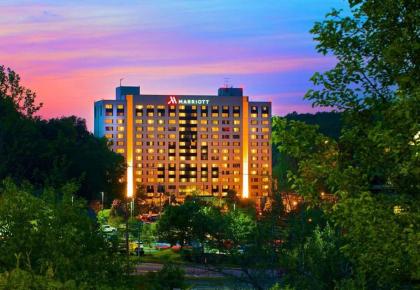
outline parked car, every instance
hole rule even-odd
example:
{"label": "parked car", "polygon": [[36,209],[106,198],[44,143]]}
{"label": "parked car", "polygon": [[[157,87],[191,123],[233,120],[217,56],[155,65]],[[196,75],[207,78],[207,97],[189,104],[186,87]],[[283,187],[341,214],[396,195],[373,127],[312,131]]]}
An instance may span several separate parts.
{"label": "parked car", "polygon": [[117,231],[117,229],[116,228],[106,224],[101,226],[101,231],[105,233],[112,233]]}
{"label": "parked car", "polygon": [[154,245],[154,247],[158,250],[168,249],[172,247],[171,246],[169,243],[160,242],[156,242]]}
{"label": "parked car", "polygon": [[[132,241],[129,241],[129,251],[130,255],[135,255],[142,256],[145,254],[143,246],[143,242],[138,241],[134,240],[130,240]],[[118,251],[121,253],[126,253],[126,242],[124,239],[120,239],[118,246]]]}

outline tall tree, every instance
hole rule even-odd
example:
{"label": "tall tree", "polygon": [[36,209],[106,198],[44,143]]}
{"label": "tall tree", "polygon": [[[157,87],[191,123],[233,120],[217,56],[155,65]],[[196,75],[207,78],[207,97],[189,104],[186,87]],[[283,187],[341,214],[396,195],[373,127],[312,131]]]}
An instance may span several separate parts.
{"label": "tall tree", "polygon": [[101,191],[106,192],[108,198],[122,193],[123,184],[118,181],[124,172],[124,160],[122,156],[111,151],[105,138],[100,139],[95,137],[86,128],[85,121],[74,116],[48,120],[43,120],[33,115],[41,106],[36,104],[35,93],[21,86],[19,76],[11,70],[0,66],[0,180],[9,177],[19,182],[25,180],[40,188],[45,185],[59,187],[70,181],[78,183],[79,187],[77,194],[88,199],[98,199]]}
{"label": "tall tree", "polygon": [[[310,282],[311,276],[323,281],[318,288],[376,289],[411,288],[420,279],[419,266],[419,233],[420,203],[418,194],[420,187],[419,133],[420,129],[419,46],[420,9],[418,1],[402,0],[349,0],[350,13],[344,14],[336,9],[329,13],[324,21],[317,22],[312,30],[320,53],[333,55],[338,59],[335,67],[323,73],[315,73],[312,78],[315,88],[307,93],[305,98],[311,100],[314,106],[329,107],[343,114],[343,127],[340,139],[334,140],[318,133],[316,129],[298,122],[290,122],[280,119],[276,120],[277,127],[274,138],[281,151],[298,160],[298,169],[288,176],[294,190],[305,197],[303,213],[318,208],[332,229],[328,229],[325,222],[317,223],[317,228],[295,243],[289,237],[285,244],[291,247],[284,252],[290,259],[289,269],[295,269],[292,283],[298,288],[310,288],[299,282],[305,281]],[[307,260],[309,255],[313,260],[328,261],[333,257],[343,262],[345,272],[336,272],[337,275],[320,275],[319,266]],[[323,244],[328,247],[313,247],[314,242],[318,246]],[[310,222],[306,217],[302,224]],[[303,267],[295,267],[296,263]]]}

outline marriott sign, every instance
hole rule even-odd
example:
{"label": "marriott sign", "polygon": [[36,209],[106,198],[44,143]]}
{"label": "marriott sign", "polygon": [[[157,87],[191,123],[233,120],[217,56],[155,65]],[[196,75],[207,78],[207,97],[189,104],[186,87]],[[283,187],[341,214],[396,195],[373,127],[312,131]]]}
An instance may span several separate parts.
{"label": "marriott sign", "polygon": [[167,100],[167,104],[170,105],[182,104],[187,105],[208,105],[210,101],[209,99],[197,99],[183,98],[179,98],[175,96],[169,96]]}

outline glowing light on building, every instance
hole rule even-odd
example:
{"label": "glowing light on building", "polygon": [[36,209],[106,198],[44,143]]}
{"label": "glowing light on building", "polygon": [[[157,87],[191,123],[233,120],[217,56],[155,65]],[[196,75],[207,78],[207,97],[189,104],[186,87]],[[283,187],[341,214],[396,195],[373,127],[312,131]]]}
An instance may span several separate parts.
{"label": "glowing light on building", "polygon": [[248,198],[249,196],[249,170],[248,157],[249,159],[248,152],[248,137],[249,139],[248,131],[249,133],[248,124],[249,120],[248,119],[248,98],[243,96],[242,100],[243,114],[242,113],[243,119],[243,133],[244,131],[243,137],[242,148],[243,156],[242,160],[243,162],[242,167],[243,165],[243,175],[242,194],[242,198]]}
{"label": "glowing light on building", "polygon": [[128,199],[133,197],[134,179],[133,174],[134,176],[133,169],[133,113],[132,115],[133,109],[133,96],[131,95],[127,95],[126,97],[127,105],[127,109],[126,107],[127,113],[127,149],[127,153],[126,157],[127,165],[127,191],[126,195]]}

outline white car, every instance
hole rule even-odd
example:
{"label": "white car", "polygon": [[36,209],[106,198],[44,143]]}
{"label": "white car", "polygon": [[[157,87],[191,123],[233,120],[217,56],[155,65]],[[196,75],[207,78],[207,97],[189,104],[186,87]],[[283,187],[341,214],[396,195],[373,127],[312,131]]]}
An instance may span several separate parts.
{"label": "white car", "polygon": [[109,225],[102,225],[101,227],[101,231],[105,233],[109,233],[116,232],[117,230],[116,228]]}

